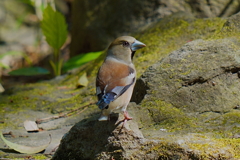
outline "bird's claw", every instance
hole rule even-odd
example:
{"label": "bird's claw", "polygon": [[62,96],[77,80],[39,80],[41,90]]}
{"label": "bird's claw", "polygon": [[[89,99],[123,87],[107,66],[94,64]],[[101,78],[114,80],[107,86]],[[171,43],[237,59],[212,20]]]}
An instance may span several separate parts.
{"label": "bird's claw", "polygon": [[121,127],[124,127],[126,122],[126,121],[131,120],[132,120],[132,117],[130,117],[127,111],[124,111],[124,115],[123,126]]}
{"label": "bird's claw", "polygon": [[132,120],[132,117],[130,117],[127,111],[124,111],[124,120]]}

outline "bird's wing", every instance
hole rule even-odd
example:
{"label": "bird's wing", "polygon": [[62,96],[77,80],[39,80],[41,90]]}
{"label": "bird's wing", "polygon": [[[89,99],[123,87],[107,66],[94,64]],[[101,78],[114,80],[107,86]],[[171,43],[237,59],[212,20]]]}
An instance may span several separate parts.
{"label": "bird's wing", "polygon": [[135,74],[136,74],[134,69],[125,64],[110,61],[106,61],[99,70],[96,83],[96,90],[99,102],[98,100],[97,106],[98,105],[100,109],[106,108],[110,102],[114,100],[123,94],[129,87],[135,83]]}

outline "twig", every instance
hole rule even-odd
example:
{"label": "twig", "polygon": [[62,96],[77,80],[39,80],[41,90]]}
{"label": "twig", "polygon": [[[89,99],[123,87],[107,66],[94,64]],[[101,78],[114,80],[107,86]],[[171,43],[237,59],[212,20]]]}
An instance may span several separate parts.
{"label": "twig", "polygon": [[52,120],[61,118],[73,115],[73,112],[75,112],[81,109],[84,109],[76,113],[78,114],[82,113],[85,109],[86,110],[88,106],[95,104],[97,102],[92,102],[84,106],[82,106],[78,108],[62,114],[55,116],[45,118],[39,119],[36,120],[36,123],[39,124],[50,121]]}
{"label": "twig", "polygon": [[12,132],[11,130],[10,132],[4,133],[2,134],[5,135],[9,135],[14,138],[16,137]]}

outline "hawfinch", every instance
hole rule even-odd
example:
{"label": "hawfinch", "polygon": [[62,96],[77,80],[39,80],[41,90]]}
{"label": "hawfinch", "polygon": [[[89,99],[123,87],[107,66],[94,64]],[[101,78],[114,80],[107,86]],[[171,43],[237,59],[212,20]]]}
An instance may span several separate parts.
{"label": "hawfinch", "polygon": [[136,50],[146,46],[146,45],[141,42],[130,36],[123,36],[114,40],[110,45],[107,52],[107,55],[103,63],[98,72],[96,80],[96,92],[98,99],[97,106],[102,110],[102,114],[98,121],[104,121],[108,120],[110,114],[113,112],[123,111],[125,117],[124,121],[132,119],[128,114],[126,110],[128,104],[131,98],[133,90],[136,80],[136,72],[133,62],[132,64],[132,59]]}

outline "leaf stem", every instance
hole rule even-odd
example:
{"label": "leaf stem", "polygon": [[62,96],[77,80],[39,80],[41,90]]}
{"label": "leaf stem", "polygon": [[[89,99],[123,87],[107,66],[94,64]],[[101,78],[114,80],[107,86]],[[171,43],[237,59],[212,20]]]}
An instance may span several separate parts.
{"label": "leaf stem", "polygon": [[60,49],[58,49],[54,48],[54,52],[53,56],[54,54],[53,60],[54,61],[50,62],[53,68],[54,76],[58,76],[61,75],[61,71],[63,59],[61,59],[60,54]]}

